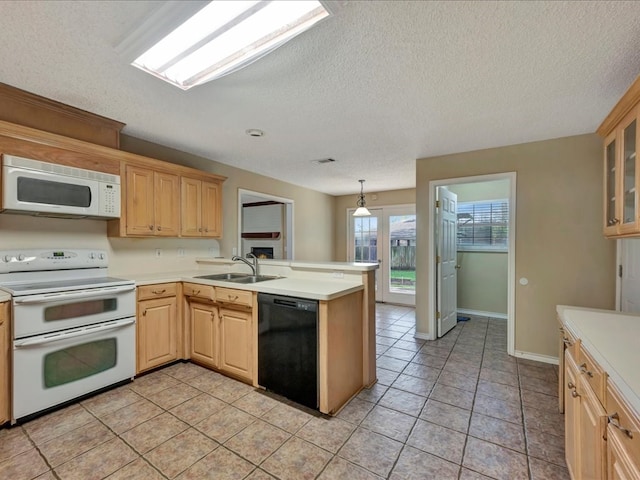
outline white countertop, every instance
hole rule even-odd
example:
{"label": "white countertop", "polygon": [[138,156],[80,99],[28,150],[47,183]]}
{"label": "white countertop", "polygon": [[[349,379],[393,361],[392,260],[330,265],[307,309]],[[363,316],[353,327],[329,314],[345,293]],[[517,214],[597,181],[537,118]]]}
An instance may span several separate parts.
{"label": "white countertop", "polygon": [[640,346],[640,316],[608,310],[604,310],[558,305],[557,311],[565,326],[584,344],[585,348],[608,374],[611,380],[635,410],[636,414],[640,415]]}
{"label": "white countertop", "polygon": [[315,300],[331,300],[364,289],[363,283],[348,279],[319,279],[291,277],[280,278],[251,284],[242,284],[225,281],[200,279],[193,277],[218,272],[210,272],[203,270],[161,273],[137,275],[119,274],[118,277],[134,280],[138,286],[159,283],[185,281],[210,285],[267,293],[305,298]]}

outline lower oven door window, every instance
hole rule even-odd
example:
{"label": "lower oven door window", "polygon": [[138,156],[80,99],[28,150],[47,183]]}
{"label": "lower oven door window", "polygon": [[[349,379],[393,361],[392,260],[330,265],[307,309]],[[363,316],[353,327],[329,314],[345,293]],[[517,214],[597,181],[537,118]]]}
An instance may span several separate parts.
{"label": "lower oven door window", "polygon": [[52,388],[89,377],[100,373],[115,367],[117,362],[117,338],[100,339],[78,345],[74,345],[59,349],[45,355],[43,359],[43,380],[45,389]]}
{"label": "lower oven door window", "polygon": [[13,419],[15,420],[41,411],[124,380],[133,378],[135,374],[135,318],[132,317],[96,325],[21,339],[14,340],[13,349]]}

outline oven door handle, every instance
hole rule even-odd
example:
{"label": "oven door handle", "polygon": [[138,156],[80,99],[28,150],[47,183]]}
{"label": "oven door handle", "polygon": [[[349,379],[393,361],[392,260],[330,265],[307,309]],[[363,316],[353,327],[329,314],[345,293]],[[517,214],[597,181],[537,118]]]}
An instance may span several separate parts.
{"label": "oven door handle", "polygon": [[99,332],[103,332],[116,329],[130,325],[135,324],[135,318],[122,320],[91,326],[85,327],[81,329],[75,329],[66,333],[42,335],[35,338],[31,338],[22,340],[14,340],[13,344],[15,348],[19,348],[45,344],[65,340],[76,337],[88,335]]}
{"label": "oven door handle", "polygon": [[19,305],[47,303],[63,300],[68,300],[98,297],[113,294],[123,293],[135,290],[135,285],[125,285],[127,286],[111,287],[105,287],[87,290],[69,292],[65,292],[46,294],[27,296],[18,298],[14,298],[14,304]]}

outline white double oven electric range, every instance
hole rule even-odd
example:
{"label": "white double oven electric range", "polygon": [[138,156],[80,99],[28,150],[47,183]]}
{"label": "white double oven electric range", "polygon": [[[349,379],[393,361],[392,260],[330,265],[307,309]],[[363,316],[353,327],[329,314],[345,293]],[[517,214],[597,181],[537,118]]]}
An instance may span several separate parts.
{"label": "white double oven electric range", "polygon": [[108,261],[106,251],[79,249],[62,250],[26,249],[22,250],[0,251],[0,288],[12,296],[12,423],[29,418],[48,409],[85,395],[125,381],[130,381],[135,376],[135,282],[107,276]]}

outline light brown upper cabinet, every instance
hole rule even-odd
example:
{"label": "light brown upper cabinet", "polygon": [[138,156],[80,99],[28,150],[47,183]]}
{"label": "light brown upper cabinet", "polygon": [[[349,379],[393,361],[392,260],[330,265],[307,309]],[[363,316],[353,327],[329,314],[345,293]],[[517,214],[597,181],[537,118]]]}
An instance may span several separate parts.
{"label": "light brown upper cabinet", "polygon": [[640,135],[640,77],[638,77],[598,129],[597,133],[604,138],[604,233],[606,237],[640,236],[640,200],[638,194],[640,187],[640,166],[638,162],[638,139]]}
{"label": "light brown upper cabinet", "polygon": [[207,181],[183,176],[181,180],[181,237],[220,237],[222,233],[222,191],[220,182]]}
{"label": "light brown upper cabinet", "polygon": [[179,232],[179,176],[127,164],[125,185],[126,193],[126,203],[124,215],[126,223],[126,235],[178,237]]}

